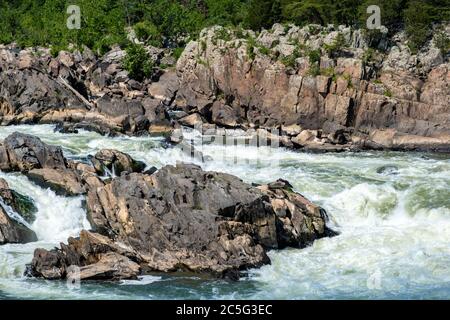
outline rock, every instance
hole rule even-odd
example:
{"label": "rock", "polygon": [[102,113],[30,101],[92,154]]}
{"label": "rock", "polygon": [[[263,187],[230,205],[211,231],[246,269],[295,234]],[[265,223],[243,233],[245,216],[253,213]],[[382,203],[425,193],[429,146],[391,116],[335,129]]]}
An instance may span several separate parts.
{"label": "rock", "polygon": [[27,227],[21,223],[15,220],[9,216],[2,205],[0,205],[0,245],[10,243],[26,243],[33,242],[37,241],[37,237],[35,233]]}
{"label": "rock", "polygon": [[61,244],[61,249],[54,249],[50,251],[43,249],[36,249],[31,264],[27,265],[25,275],[35,277],[39,277],[51,280],[62,279],[73,276],[69,267],[74,266],[79,267],[79,274],[80,280],[106,280],[135,279],[140,272],[140,268],[138,264],[130,259],[140,259],[137,253],[122,243],[114,243],[106,237],[83,230],[80,234],[80,238],[69,238],[68,245]]}
{"label": "rock", "polygon": [[294,124],[292,125],[287,126],[283,125],[281,127],[281,133],[284,135],[292,136],[296,136],[301,133],[302,130],[301,126],[297,125],[298,124]]}
{"label": "rock", "polygon": [[[10,170],[17,171],[27,172],[34,169],[49,168],[66,168],[66,163],[61,148],[48,145],[42,142],[39,138],[29,135],[15,132],[6,138],[3,143],[5,149],[8,156],[8,164],[1,165],[10,169]],[[6,161],[6,158],[1,160]]]}
{"label": "rock", "polygon": [[384,175],[397,175],[398,173],[398,167],[393,165],[385,165],[378,168],[377,168],[376,172],[379,174]]}
{"label": "rock", "polygon": [[143,172],[146,166],[143,162],[134,160],[131,156],[116,150],[108,149],[102,149],[93,156],[89,157],[97,173],[102,176],[105,176],[107,173],[119,176],[123,172]]}
{"label": "rock", "polygon": [[[117,239],[132,246],[145,260],[140,266],[155,271],[166,271],[186,270],[209,273],[222,276],[231,270],[260,266],[269,262],[264,250],[275,248],[282,248],[286,246],[302,247],[326,234],[324,213],[320,209],[282,185],[274,189],[269,187],[257,189],[246,184],[234,176],[213,172],[204,172],[198,166],[180,164],[175,167],[166,166],[150,176],[133,173],[113,179],[110,183],[88,195],[87,204],[89,216],[95,230],[108,230]],[[275,213],[271,198],[284,199],[286,208],[294,213],[295,222],[287,214],[282,222]]]}
{"label": "rock", "polygon": [[172,100],[174,99],[175,95],[178,90],[179,82],[176,72],[172,71],[168,71],[161,75],[158,82],[153,82],[148,88],[148,93],[156,99],[163,101],[164,104],[169,105]]}
{"label": "rock", "polygon": [[175,129],[172,133],[168,139],[169,142],[174,144],[178,144],[182,142],[183,138],[182,130],[180,129]]}
{"label": "rock", "polygon": [[172,126],[167,124],[155,124],[157,123],[150,125],[148,131],[151,137],[152,136],[162,136],[167,137],[171,135],[174,130]]}
{"label": "rock", "polygon": [[74,66],[75,62],[73,57],[69,52],[65,51],[60,51],[58,55],[57,60],[62,64],[69,68],[71,68]]}
{"label": "rock", "polygon": [[291,140],[294,144],[300,146],[304,146],[312,142],[317,136],[317,131],[313,130],[303,130],[303,131]]}
{"label": "rock", "polygon": [[230,128],[234,128],[238,126],[239,117],[235,111],[232,107],[228,105],[224,105],[221,101],[217,101],[215,102],[214,102],[211,109],[212,117],[212,121],[217,124],[226,127]]}
{"label": "rock", "polygon": [[27,177],[38,185],[44,188],[49,188],[59,195],[66,196],[76,196],[86,193],[85,189],[78,175],[73,170],[67,169],[53,169],[46,168],[42,169],[33,169],[27,173]]}
{"label": "rock", "polygon": [[0,197],[6,205],[10,206],[13,210],[19,214],[26,222],[31,224],[35,219],[35,213],[38,211],[32,199],[25,195],[23,195],[9,188],[8,182],[0,177]]}
{"label": "rock", "polygon": [[137,277],[140,273],[140,266],[126,257],[120,255],[116,253],[109,252],[109,253],[99,255],[99,259],[97,263],[91,264],[80,268],[80,272],[79,274],[80,280],[109,280],[132,279],[137,279]]}
{"label": "rock", "polygon": [[[330,122],[356,134],[368,135],[377,130],[394,130],[404,137],[394,148],[406,150],[417,148],[424,150],[443,150],[450,147],[441,137],[450,135],[450,126],[448,105],[450,97],[448,88],[449,64],[433,45],[428,45],[416,55],[412,55],[405,43],[407,39],[405,33],[398,33],[389,40],[383,30],[378,45],[387,49],[385,53],[379,51],[373,61],[363,62],[368,43],[364,41],[361,31],[342,27],[339,31],[321,27],[301,28],[287,25],[286,30],[278,28],[262,31],[255,40],[257,44],[271,49],[273,55],[261,54],[260,50],[255,50],[255,57],[246,54],[249,44],[244,39],[237,40],[231,32],[229,41],[216,41],[218,32],[223,32],[221,28],[213,27],[203,30],[198,40],[189,43],[177,63],[177,72],[180,82],[174,104],[177,109],[190,113],[198,112],[207,120],[220,126],[231,127],[241,124],[251,128],[279,128],[283,126],[298,125],[307,130],[322,130]],[[348,46],[332,57],[322,55],[320,62],[320,76],[311,76],[311,66],[307,58],[298,58],[293,65],[286,66],[280,59],[293,53],[296,47],[292,43],[296,41],[309,49],[322,49],[324,44],[332,44],[339,32],[343,34]],[[380,148],[376,144],[366,143],[363,148]],[[329,150],[343,148],[330,145],[325,148]],[[198,64],[198,56],[204,62]],[[321,147],[317,142],[314,147]],[[419,142],[418,137],[425,138]]]}
{"label": "rock", "polygon": [[190,127],[194,127],[202,124],[203,122],[203,121],[201,117],[198,113],[194,113],[181,119],[179,121],[180,124],[186,126]]}
{"label": "rock", "polygon": [[113,179],[108,184],[100,184],[89,189],[87,199],[88,216],[94,230],[105,235],[82,230],[79,238],[69,238],[68,243],[52,250],[36,249],[33,260],[26,268],[26,275],[48,279],[72,278],[73,266],[78,266],[81,280],[104,280],[135,279],[139,274],[155,271],[169,272],[186,271],[210,274],[214,276],[238,279],[239,271],[270,263],[266,250],[289,247],[304,247],[320,237],[335,235],[326,225],[326,212],[292,190],[292,186],[287,181],[281,180],[256,188],[245,183],[236,177],[222,173],[202,171],[197,165],[181,164],[175,166],[167,166],[151,174],[129,173]]}

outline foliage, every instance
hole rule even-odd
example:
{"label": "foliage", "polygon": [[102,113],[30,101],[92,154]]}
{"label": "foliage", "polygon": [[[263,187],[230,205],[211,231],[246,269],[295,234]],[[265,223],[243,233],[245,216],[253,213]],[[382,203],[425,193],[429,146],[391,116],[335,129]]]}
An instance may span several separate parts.
{"label": "foliage", "polygon": [[333,57],[339,54],[339,53],[343,48],[345,46],[346,42],[345,38],[343,34],[339,32],[334,40],[331,44],[324,44],[324,48],[327,53],[327,54],[329,57]]}
{"label": "foliage", "polygon": [[[16,42],[21,46],[51,46],[55,50],[67,48],[71,44],[77,47],[87,46],[101,53],[106,51],[115,44],[127,44],[127,29],[133,27],[138,37],[148,44],[173,48],[182,47],[191,39],[195,39],[204,27],[216,25],[250,28],[255,30],[266,29],[276,23],[304,25],[314,23],[322,25],[333,24],[342,24],[363,27],[368,16],[366,10],[369,5],[375,4],[381,7],[382,24],[394,31],[399,26],[405,26],[409,39],[409,45],[413,51],[417,51],[430,37],[431,23],[450,20],[450,4],[448,0],[298,0],[95,0],[78,0],[70,2],[66,0],[20,0],[14,1],[0,0],[0,43]],[[66,10],[69,3],[78,5],[81,9],[81,30],[69,30],[66,26],[67,15]],[[373,45],[376,45],[377,33],[373,31]]]}
{"label": "foliage", "polygon": [[126,50],[126,55],[122,62],[123,67],[127,70],[131,78],[138,80],[142,80],[152,75],[153,71],[154,64],[149,55],[145,49],[142,45],[133,44],[129,46]]}
{"label": "foliage", "polygon": [[151,22],[147,21],[143,21],[135,24],[133,28],[136,34],[136,37],[141,41],[142,41],[147,44],[157,47],[161,47],[162,43],[162,36],[160,32],[156,26]]}
{"label": "foliage", "polygon": [[441,53],[444,55],[449,54],[450,50],[450,38],[445,32],[441,31],[440,31],[435,35],[434,39],[434,43],[437,48],[440,49]]}

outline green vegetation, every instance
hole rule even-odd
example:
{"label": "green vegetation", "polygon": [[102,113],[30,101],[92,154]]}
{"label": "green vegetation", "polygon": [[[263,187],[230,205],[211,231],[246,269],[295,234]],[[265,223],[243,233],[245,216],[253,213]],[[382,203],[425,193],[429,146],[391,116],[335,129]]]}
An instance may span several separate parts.
{"label": "green vegetation", "polygon": [[434,39],[434,43],[437,48],[440,49],[441,53],[444,55],[449,54],[450,50],[450,40],[449,36],[445,33],[441,31],[440,31],[435,35]]}
{"label": "green vegetation", "polygon": [[[102,54],[116,44],[127,46],[127,30],[133,28],[138,38],[146,44],[175,48],[182,48],[189,40],[197,37],[200,30],[205,27],[218,24],[235,28],[249,28],[256,30],[267,28],[277,22],[287,25],[291,23],[301,26],[313,23],[324,25],[331,23],[363,27],[368,16],[366,9],[368,5],[377,4],[382,8],[382,24],[388,27],[391,31],[400,26],[404,25],[408,34],[410,50],[417,51],[431,37],[431,23],[450,19],[450,2],[446,0],[307,0],[99,0],[95,1],[89,0],[20,0],[14,1],[0,0],[0,43],[16,42],[21,46],[51,46],[54,52],[66,48],[71,44],[81,49],[84,44]],[[68,16],[66,12],[68,4],[75,4],[81,7],[81,30],[70,30],[65,26]],[[326,49],[332,53],[340,48],[337,42]],[[379,31],[368,31],[375,44]],[[311,27],[311,32],[320,32],[319,28]]]}
{"label": "green vegetation", "polygon": [[384,91],[384,95],[387,97],[391,98],[392,96],[393,95],[391,90],[387,89]]}
{"label": "green vegetation", "polygon": [[320,67],[321,51],[317,49],[318,50],[310,50],[308,53],[308,57],[310,65],[310,67],[308,71],[308,74],[312,76],[316,76],[320,75]]}
{"label": "green vegetation", "polygon": [[346,44],[346,42],[345,38],[343,34],[339,32],[337,35],[337,36],[331,44],[324,44],[324,48],[328,55],[328,56],[333,57],[339,53],[343,48]]}
{"label": "green vegetation", "polygon": [[136,37],[141,41],[142,41],[147,44],[157,47],[161,47],[163,38],[161,33],[156,26],[152,23],[148,21],[143,21],[135,24],[133,28],[136,34]]}
{"label": "green vegetation", "polygon": [[145,49],[142,45],[138,45],[130,45],[126,50],[126,55],[123,60],[122,63],[124,67],[128,72],[131,78],[138,80],[141,80],[152,75],[154,66],[153,63]]}

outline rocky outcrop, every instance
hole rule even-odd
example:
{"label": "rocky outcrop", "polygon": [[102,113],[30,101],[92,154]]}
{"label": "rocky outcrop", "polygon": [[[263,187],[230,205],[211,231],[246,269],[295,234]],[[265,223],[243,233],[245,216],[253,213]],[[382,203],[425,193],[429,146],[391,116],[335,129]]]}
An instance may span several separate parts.
{"label": "rocky outcrop", "polygon": [[16,191],[11,189],[10,188],[6,180],[0,178],[0,198],[3,200],[4,204],[10,207],[17,213],[28,223],[34,222],[35,216],[37,209],[32,199],[25,195],[23,195]]}
{"label": "rocky outcrop", "polygon": [[[281,138],[284,146],[313,151],[340,151],[360,149],[387,149],[448,151],[450,143],[449,97],[450,55],[436,48],[435,39],[431,39],[416,55],[407,48],[405,32],[399,32],[388,39],[386,30],[381,30],[380,36],[369,41],[363,31],[344,27],[311,25],[302,27],[276,25],[257,34],[252,31],[214,27],[203,30],[198,39],[189,43],[178,62],[176,70],[160,70],[151,78],[139,82],[130,78],[120,63],[126,52],[117,47],[102,57],[97,57],[87,48],[82,52],[62,52],[56,57],[52,57],[47,50],[40,48],[20,50],[12,45],[0,47],[0,124],[31,123],[60,123],[62,132],[75,132],[79,129],[93,130],[102,134],[145,134],[169,136],[172,130],[180,125],[197,126],[202,123],[215,124],[227,128],[277,129],[283,134],[283,127],[298,126],[303,130],[316,130],[315,138],[299,144],[302,139],[289,135]],[[395,130],[396,140],[380,144],[372,139],[374,132]],[[147,50],[155,61],[162,61],[163,51],[150,46]],[[450,36],[450,25],[442,29]]]}
{"label": "rocky outcrop", "polygon": [[86,231],[81,231],[79,239],[69,238],[67,245],[61,245],[61,250],[55,250],[49,251],[42,249],[36,249],[33,260],[26,270],[27,275],[37,277],[41,277],[52,280],[75,276],[71,274],[70,266],[79,266],[78,275],[76,275],[80,280],[129,279],[135,278],[140,272],[140,266],[127,257],[137,258],[136,252],[120,243],[114,243],[106,237]]}
{"label": "rocky outcrop", "polygon": [[[78,239],[69,239],[68,245],[61,245],[60,249],[49,251],[38,249],[27,271],[29,275],[53,279],[67,277],[68,266],[74,265],[81,267],[82,279],[103,278],[132,278],[141,272],[161,271],[165,272],[186,271],[236,279],[242,270],[270,263],[266,250],[290,247],[302,248],[319,238],[335,234],[326,225],[327,216],[324,210],[310,202],[298,193],[293,192],[288,182],[281,180],[265,186],[254,187],[233,176],[222,173],[202,171],[197,165],[180,164],[176,166],[167,166],[150,175],[139,173],[125,173],[105,184],[89,190],[87,197],[87,209],[94,233],[83,231]],[[112,261],[119,261],[124,267],[114,269]]]}
{"label": "rocky outcrop", "polygon": [[57,195],[74,196],[85,194],[90,186],[101,184],[100,179],[96,176],[94,168],[80,163],[69,161],[65,159],[61,148],[45,144],[39,138],[29,135],[16,132],[7,137],[0,146],[0,168],[5,171],[18,171],[23,173],[31,180],[42,187],[52,189]]}
{"label": "rocky outcrop", "polygon": [[[33,48],[21,50],[13,46],[0,46],[0,123],[4,125],[22,123],[76,123],[76,127],[93,130],[105,134],[125,133],[130,134],[139,134],[148,130],[151,124],[170,124],[164,109],[164,104],[170,102],[177,89],[178,82],[172,79],[177,76],[172,72],[158,73],[155,77],[156,82],[161,76],[163,89],[153,84],[151,78],[140,83],[130,78],[127,72],[122,69],[121,61],[126,53],[118,47],[98,59],[87,47],[83,52],[75,51],[71,53],[62,50],[57,57],[52,57],[47,49]],[[154,57],[160,59],[160,54]]]}
{"label": "rocky outcrop", "polygon": [[135,160],[128,155],[119,151],[110,149],[102,149],[93,156],[89,157],[89,159],[92,163],[98,175],[104,176],[109,173],[111,175],[119,175],[123,172],[143,172],[146,166],[143,162]]}
{"label": "rocky outcrop", "polygon": [[2,154],[2,170],[6,170],[28,172],[34,169],[51,168],[66,168],[67,164],[60,147],[56,147],[45,144],[39,138],[29,135],[15,132],[6,138],[0,148],[0,154]]}
{"label": "rocky outcrop", "polygon": [[[243,30],[238,31],[215,27],[205,29],[197,41],[190,42],[178,62],[177,69],[181,84],[173,107],[191,115],[199,114],[208,121],[225,127],[258,128],[279,128],[281,132],[283,126],[298,125],[304,130],[317,130],[313,140],[306,141],[301,137],[293,137],[294,147],[317,148],[367,148],[450,151],[450,65],[447,57],[434,47],[434,39],[415,56],[404,43],[404,33],[394,36],[391,42],[382,40],[379,44],[380,51],[369,49],[362,33],[343,27],[308,26],[304,27],[274,25],[272,29],[262,31],[259,35]],[[372,136],[381,131],[394,132],[396,139],[380,142]]]}
{"label": "rocky outcrop", "polygon": [[24,204],[24,198],[20,195],[9,188],[8,184],[4,179],[0,179],[0,245],[8,243],[25,243],[37,241],[37,235],[23,223],[15,219],[8,214],[8,212],[18,214],[31,215],[31,211],[27,211],[29,208],[28,204]]}

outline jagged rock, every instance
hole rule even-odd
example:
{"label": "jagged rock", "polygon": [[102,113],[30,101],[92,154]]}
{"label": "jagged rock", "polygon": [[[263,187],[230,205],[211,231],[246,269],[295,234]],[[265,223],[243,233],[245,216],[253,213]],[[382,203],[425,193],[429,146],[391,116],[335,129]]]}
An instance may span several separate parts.
{"label": "jagged rock", "polygon": [[156,99],[163,101],[164,104],[169,105],[172,100],[173,100],[178,89],[179,83],[178,76],[177,78],[176,72],[172,71],[168,71],[161,75],[158,82],[153,82],[148,88],[148,93]]}
{"label": "jagged rock", "polygon": [[215,101],[212,106],[211,113],[212,121],[217,124],[226,127],[233,128],[238,125],[239,117],[235,110],[231,106],[223,104],[221,101]]}
{"label": "jagged rock", "polygon": [[[383,30],[379,46],[389,46],[386,54],[380,53],[371,62],[363,61],[367,48],[361,33],[356,34],[344,26],[336,29],[318,26],[300,28],[292,26],[284,28],[275,25],[271,30],[263,30],[255,40],[258,45],[270,48],[270,55],[255,49],[253,55],[248,55],[249,43],[243,39],[236,40],[230,31],[230,41],[216,41],[219,32],[223,32],[221,27],[208,28],[202,31],[198,40],[190,42],[177,63],[177,73],[181,82],[175,101],[176,108],[189,113],[198,112],[206,119],[222,126],[234,126],[238,123],[241,127],[268,128],[278,128],[283,126],[298,125],[305,129],[324,131],[324,136],[336,133],[325,129],[339,126],[355,135],[369,135],[376,130],[395,129],[401,137],[395,148],[407,150],[415,149],[419,146],[425,150],[444,150],[450,146],[449,94],[448,83],[450,66],[448,60],[443,60],[433,44],[427,46],[417,55],[412,55],[405,43],[405,34],[396,34],[389,45]],[[288,66],[282,58],[292,56],[296,40],[302,47],[321,50],[319,76],[311,76],[312,67],[307,58],[300,58]],[[326,55],[323,45],[332,43],[340,31],[347,44],[341,55]],[[376,147],[376,143],[366,141],[365,147]],[[329,144],[327,150],[343,149]],[[347,136],[346,141],[354,141]]]}
{"label": "jagged rock", "polygon": [[167,166],[151,174],[131,173],[112,179],[109,183],[90,188],[87,197],[88,217],[95,231],[105,234],[82,231],[78,239],[69,238],[68,243],[52,250],[36,249],[32,263],[26,269],[26,275],[51,279],[63,279],[70,276],[69,266],[79,266],[81,280],[94,279],[125,279],[134,278],[143,272],[158,271],[168,272],[185,271],[204,273],[237,279],[240,270],[261,266],[270,262],[265,250],[305,246],[318,238],[335,234],[326,227],[326,212],[292,190],[292,186],[286,181],[280,180],[265,186],[252,187],[236,177],[222,173],[202,171],[197,165],[180,164],[176,166]]}
{"label": "jagged rock", "polygon": [[33,242],[37,241],[37,237],[35,233],[26,226],[10,217],[6,212],[3,206],[0,205],[0,245],[10,243],[26,243]]}
{"label": "jagged rock", "polygon": [[13,210],[19,214],[27,223],[32,223],[35,219],[35,213],[38,211],[32,199],[25,195],[23,195],[14,190],[10,189],[9,185],[8,185],[7,181],[0,177],[0,197],[6,205],[10,206]]}
{"label": "jagged rock", "polygon": [[27,173],[27,177],[38,185],[43,187],[52,189],[56,194],[66,196],[75,196],[80,195],[85,193],[85,189],[82,184],[78,175],[73,170],[67,169],[53,169],[46,168],[42,169],[33,169]]}
{"label": "jagged rock", "polygon": [[[27,265],[25,274],[29,276],[38,277],[53,280],[76,276],[83,280],[105,280],[134,279],[140,272],[140,266],[129,258],[139,259],[137,253],[123,243],[114,243],[106,237],[83,230],[78,239],[69,238],[68,245],[61,245],[61,249],[54,249],[50,251],[42,249],[36,249],[31,264]],[[70,266],[79,266],[79,274],[75,275],[70,273]]]}
{"label": "jagged rock", "polygon": [[291,139],[294,144],[301,146],[304,146],[312,142],[318,136],[317,131],[313,130],[304,130],[295,137]]}
{"label": "jagged rock", "polygon": [[42,142],[39,138],[29,135],[15,132],[6,138],[3,143],[7,156],[7,158],[3,158],[1,159],[7,163],[2,163],[2,167],[15,171],[27,172],[34,169],[49,168],[66,168],[66,162],[61,148],[48,145]]}
{"label": "jagged rock", "polygon": [[196,125],[200,125],[204,122],[203,121],[201,117],[198,113],[194,113],[190,115],[183,118],[179,119],[179,123],[182,125],[191,127],[195,127]]}
{"label": "jagged rock", "polygon": [[[108,184],[88,194],[87,202],[88,214],[95,230],[111,235],[123,242],[128,243],[143,256],[145,267],[152,270],[165,271],[187,270],[222,275],[232,270],[259,266],[269,262],[264,249],[281,248],[288,246],[303,247],[315,239],[327,235],[324,213],[301,196],[287,189],[270,187],[259,189],[249,186],[234,176],[213,172],[204,172],[197,165],[180,165],[174,166],[166,166],[150,176],[134,173],[115,178]],[[285,205],[294,215],[294,221],[285,215],[283,222],[277,218],[271,200],[271,198],[285,199]]]}
{"label": "jagged rock", "polygon": [[107,172],[112,173],[119,175],[123,172],[142,172],[146,166],[143,162],[134,160],[131,156],[116,150],[108,149],[102,149],[93,156],[89,157],[97,173],[102,176],[106,175]]}

